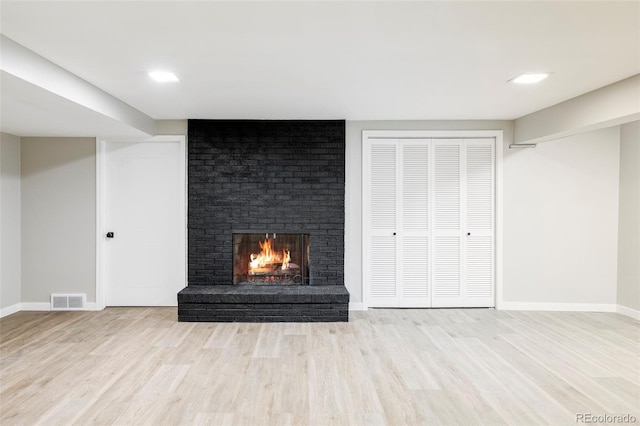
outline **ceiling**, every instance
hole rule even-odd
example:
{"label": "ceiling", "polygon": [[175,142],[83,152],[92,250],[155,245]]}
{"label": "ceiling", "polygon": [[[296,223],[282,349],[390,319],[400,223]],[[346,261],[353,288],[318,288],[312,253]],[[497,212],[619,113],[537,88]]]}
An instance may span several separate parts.
{"label": "ceiling", "polygon": [[[326,1],[314,2],[114,1],[1,1],[1,30],[4,35],[154,119],[216,118],[247,119],[334,119],[363,120],[513,119],[640,73],[640,2],[601,1],[404,2]],[[85,117],[91,111],[79,111],[73,105],[51,106],[50,92],[22,94],[23,88],[2,73],[2,130],[13,129],[14,134],[74,135],[89,132],[108,132],[109,124],[103,117]],[[537,86],[518,86],[506,82],[521,72],[550,71],[552,76]],[[174,70],[181,82],[161,85],[148,79],[147,72],[154,69]],[[36,120],[38,110],[49,118]]]}

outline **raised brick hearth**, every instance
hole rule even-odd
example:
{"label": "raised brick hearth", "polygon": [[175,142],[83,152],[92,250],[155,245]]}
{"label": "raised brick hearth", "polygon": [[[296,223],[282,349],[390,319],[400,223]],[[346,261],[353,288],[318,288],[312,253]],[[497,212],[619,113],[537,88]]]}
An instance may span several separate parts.
{"label": "raised brick hearth", "polygon": [[348,312],[349,294],[344,286],[273,286],[251,285],[220,285],[216,286],[190,286],[179,293],[179,321],[251,322],[325,322],[348,321]]}
{"label": "raised brick hearth", "polygon": [[[344,284],[344,222],[345,122],[340,121],[189,120],[188,148],[188,287],[178,294],[179,321],[347,321],[349,296]],[[309,235],[309,285],[296,286],[252,285],[233,285],[233,233],[297,233]]]}

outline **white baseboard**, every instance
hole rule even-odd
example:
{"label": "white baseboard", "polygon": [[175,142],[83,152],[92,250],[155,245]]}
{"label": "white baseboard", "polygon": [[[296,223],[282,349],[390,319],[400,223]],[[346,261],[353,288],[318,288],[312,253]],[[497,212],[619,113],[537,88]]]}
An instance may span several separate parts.
{"label": "white baseboard", "polygon": [[349,311],[362,311],[366,310],[363,303],[361,302],[349,302]]}
{"label": "white baseboard", "polygon": [[20,305],[22,305],[21,310],[24,311],[50,311],[51,309],[51,303],[49,302],[24,302]]}
{"label": "white baseboard", "polygon": [[[34,302],[28,303],[22,303],[22,307],[21,310],[26,311],[51,311],[51,303],[44,302],[40,303]],[[72,310],[85,311],[93,311],[97,310],[95,302],[86,302],[84,309],[74,309]]]}
{"label": "white baseboard", "polygon": [[596,304],[574,303],[540,303],[518,302],[501,302],[497,308],[502,310],[545,311],[563,311],[586,312],[609,312],[618,313],[635,319],[640,321],[640,311],[622,305],[610,304]]}
{"label": "white baseboard", "polygon": [[502,310],[556,311],[565,311],[588,312],[618,312],[617,307],[619,305],[611,304],[574,303],[554,303],[508,302],[501,302],[496,308]]}
{"label": "white baseboard", "polygon": [[[7,316],[20,311],[51,311],[51,302],[25,302],[12,305],[8,307],[0,309],[0,318]],[[84,308],[77,311],[94,311],[98,310],[95,302],[87,302]]]}
{"label": "white baseboard", "polygon": [[621,314],[635,319],[640,321],[640,311],[621,305],[617,305],[617,307],[616,311]]}
{"label": "white baseboard", "polygon": [[21,305],[22,304],[19,303],[3,308],[0,309],[0,318],[7,316],[20,311],[21,309]]}

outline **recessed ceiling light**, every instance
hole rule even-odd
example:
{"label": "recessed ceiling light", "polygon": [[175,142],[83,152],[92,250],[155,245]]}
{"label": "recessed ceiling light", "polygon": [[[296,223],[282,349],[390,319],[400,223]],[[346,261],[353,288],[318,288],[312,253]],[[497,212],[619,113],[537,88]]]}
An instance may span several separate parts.
{"label": "recessed ceiling light", "polygon": [[524,73],[508,81],[517,84],[534,84],[539,82],[545,79],[549,76],[549,73]]}
{"label": "recessed ceiling light", "polygon": [[154,80],[158,82],[178,82],[179,80],[175,74],[171,72],[163,71],[153,71],[148,73],[149,76]]}

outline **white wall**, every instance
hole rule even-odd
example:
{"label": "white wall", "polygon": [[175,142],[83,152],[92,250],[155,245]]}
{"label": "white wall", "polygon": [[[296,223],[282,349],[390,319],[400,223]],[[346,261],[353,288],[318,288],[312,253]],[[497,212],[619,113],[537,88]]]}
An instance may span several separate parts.
{"label": "white wall", "polygon": [[0,242],[0,311],[6,310],[1,316],[17,310],[21,299],[21,212],[20,201],[21,197],[20,158],[20,138],[0,132]]}
{"label": "white wall", "polygon": [[548,141],[557,140],[561,138],[631,122],[640,118],[640,103],[638,99],[638,94],[640,90],[640,73],[623,80],[516,119],[514,123],[514,142],[519,143],[537,143]]}
{"label": "white wall", "polygon": [[620,191],[619,214],[618,255],[618,276],[617,299],[618,304],[640,312],[640,120],[621,126],[620,138]]}
{"label": "white wall", "polygon": [[503,130],[503,141],[506,146],[512,142],[512,122],[508,121],[346,121],[346,128],[345,225],[345,284],[350,293],[350,302],[356,307],[362,303],[362,173],[362,130]]}
{"label": "white wall", "polygon": [[188,129],[188,120],[156,120],[155,125],[155,135],[187,135]]}
{"label": "white wall", "polygon": [[95,259],[96,193],[95,138],[22,138],[22,304],[49,303],[51,293],[63,292],[86,293],[88,302],[95,302],[95,284],[96,270]]}
{"label": "white wall", "polygon": [[538,145],[535,149],[504,149],[504,301],[528,304],[616,304],[619,168],[619,127],[612,127]]}

